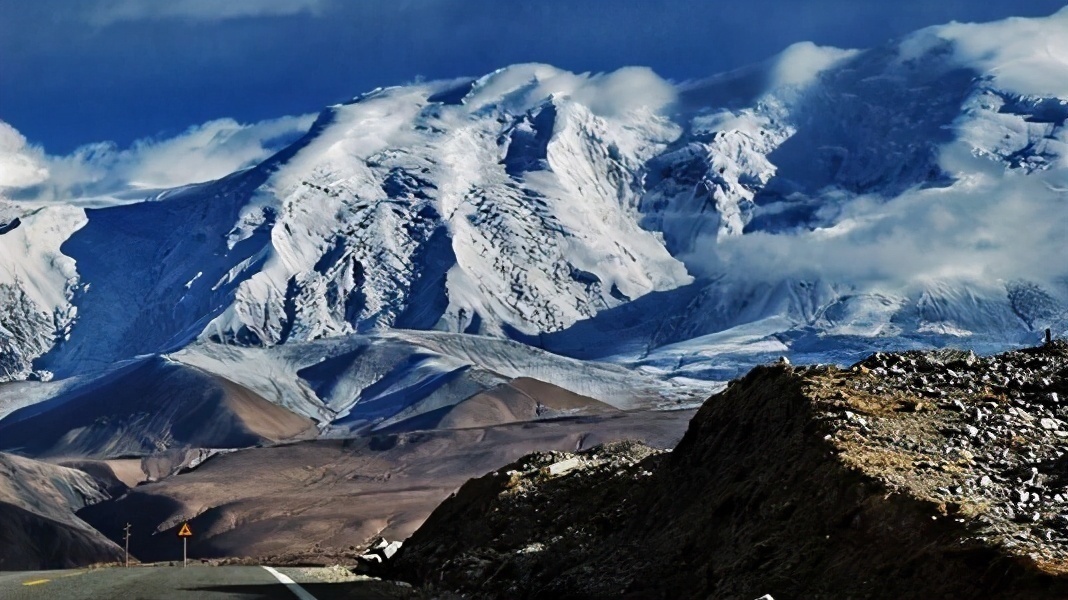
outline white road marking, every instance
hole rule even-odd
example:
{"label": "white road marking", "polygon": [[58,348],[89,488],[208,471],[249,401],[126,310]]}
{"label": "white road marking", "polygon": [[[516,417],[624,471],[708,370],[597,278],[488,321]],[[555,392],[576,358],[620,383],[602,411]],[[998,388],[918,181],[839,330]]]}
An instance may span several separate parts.
{"label": "white road marking", "polygon": [[261,567],[275,577],[278,581],[287,587],[295,596],[301,600],[317,600],[315,597],[290,578],[271,567],[266,566]]}

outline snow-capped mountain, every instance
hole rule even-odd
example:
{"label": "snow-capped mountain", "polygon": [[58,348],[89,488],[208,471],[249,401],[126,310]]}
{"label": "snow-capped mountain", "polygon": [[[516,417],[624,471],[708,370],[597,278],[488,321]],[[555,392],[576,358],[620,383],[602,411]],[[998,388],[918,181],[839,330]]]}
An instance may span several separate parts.
{"label": "snow-capped mountain", "polygon": [[[1047,18],[931,28],[866,52],[798,44],[766,63],[701,81],[672,84],[639,67],[601,75],[578,75],[539,64],[515,65],[476,79],[423,83],[376,90],[324,110],[305,136],[266,161],[218,180],[154,193],[140,202],[70,203],[0,200],[0,381],[74,376],[147,354],[221,355],[213,346],[314,348],[321,339],[386,339],[393,330],[435,330],[490,347],[509,339],[562,355],[625,364],[646,380],[722,380],[769,356],[792,353],[809,360],[846,361],[869,349],[952,344],[985,350],[1030,341],[1046,326],[1065,333],[1068,290],[1068,9]],[[417,379],[479,362],[469,356],[423,370]],[[307,416],[334,402],[351,412],[351,402],[313,395]],[[268,398],[294,406],[307,388]],[[350,391],[354,399],[376,379],[366,377]],[[228,354],[246,367],[255,357]]]}

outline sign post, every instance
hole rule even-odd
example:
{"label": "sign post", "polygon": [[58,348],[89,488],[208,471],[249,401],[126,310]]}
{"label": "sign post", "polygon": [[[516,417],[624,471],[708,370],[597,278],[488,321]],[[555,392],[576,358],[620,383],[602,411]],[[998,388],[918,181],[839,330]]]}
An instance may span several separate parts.
{"label": "sign post", "polygon": [[125,535],[125,567],[128,568],[129,566],[129,544],[131,524],[127,523],[124,529]]}
{"label": "sign post", "polygon": [[183,540],[183,568],[187,567],[187,540],[193,535],[188,523],[183,523],[183,524],[178,532],[178,536]]}

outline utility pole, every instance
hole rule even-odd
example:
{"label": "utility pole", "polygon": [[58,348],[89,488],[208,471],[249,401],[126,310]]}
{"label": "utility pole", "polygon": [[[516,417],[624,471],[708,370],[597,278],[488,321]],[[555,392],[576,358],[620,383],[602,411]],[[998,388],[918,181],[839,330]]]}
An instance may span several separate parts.
{"label": "utility pole", "polygon": [[130,523],[127,523],[124,529],[125,533],[125,567],[128,568],[129,566],[129,545],[131,525]]}

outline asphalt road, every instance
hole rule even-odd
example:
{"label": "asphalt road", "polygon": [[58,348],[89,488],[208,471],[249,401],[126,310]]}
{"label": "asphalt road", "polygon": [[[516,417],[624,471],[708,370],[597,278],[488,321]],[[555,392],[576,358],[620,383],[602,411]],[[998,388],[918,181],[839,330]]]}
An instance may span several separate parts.
{"label": "asphalt road", "polygon": [[22,572],[0,572],[0,599],[7,600],[221,600],[292,600],[313,598],[317,600],[354,599],[388,599],[400,597],[402,589],[381,582],[361,582],[327,583],[301,576],[300,570],[278,569],[282,574],[287,575],[302,586],[297,590],[283,584],[264,568],[256,566],[235,566],[215,567],[198,565],[186,568],[165,566]]}

